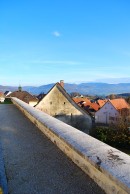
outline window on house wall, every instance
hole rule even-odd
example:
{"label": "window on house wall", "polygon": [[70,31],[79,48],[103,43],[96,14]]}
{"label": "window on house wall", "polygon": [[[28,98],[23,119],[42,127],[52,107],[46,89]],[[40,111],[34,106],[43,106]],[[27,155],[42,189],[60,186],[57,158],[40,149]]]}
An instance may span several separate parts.
{"label": "window on house wall", "polygon": [[114,121],[115,119],[115,117],[111,117],[110,115],[109,120]]}
{"label": "window on house wall", "polygon": [[64,101],[64,106],[66,104]]}
{"label": "window on house wall", "polygon": [[52,104],[52,102],[49,103]]}

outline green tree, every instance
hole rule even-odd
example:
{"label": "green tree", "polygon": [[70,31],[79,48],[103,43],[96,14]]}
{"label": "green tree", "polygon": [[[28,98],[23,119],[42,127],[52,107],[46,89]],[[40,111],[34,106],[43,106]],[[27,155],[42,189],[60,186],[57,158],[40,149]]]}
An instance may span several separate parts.
{"label": "green tree", "polygon": [[111,100],[116,98],[116,95],[114,94],[111,94],[107,97]]}
{"label": "green tree", "polygon": [[100,126],[96,127],[96,138],[112,146],[116,147],[120,147],[124,148],[124,147],[128,148],[129,147],[130,149],[130,131],[126,123],[121,120],[120,122],[119,120],[119,123],[115,125],[111,125],[106,127]]}
{"label": "green tree", "polygon": [[127,97],[126,100],[129,105],[130,103],[130,97]]}

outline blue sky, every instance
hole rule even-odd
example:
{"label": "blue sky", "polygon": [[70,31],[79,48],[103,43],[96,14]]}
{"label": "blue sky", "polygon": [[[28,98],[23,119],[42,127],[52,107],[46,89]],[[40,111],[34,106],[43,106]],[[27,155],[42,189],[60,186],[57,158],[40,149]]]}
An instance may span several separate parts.
{"label": "blue sky", "polygon": [[130,81],[130,10],[130,0],[47,0],[1,0],[0,3],[0,79],[0,85],[30,85],[37,86],[50,83],[54,83],[62,79],[68,83],[75,83],[95,81],[117,82]]}

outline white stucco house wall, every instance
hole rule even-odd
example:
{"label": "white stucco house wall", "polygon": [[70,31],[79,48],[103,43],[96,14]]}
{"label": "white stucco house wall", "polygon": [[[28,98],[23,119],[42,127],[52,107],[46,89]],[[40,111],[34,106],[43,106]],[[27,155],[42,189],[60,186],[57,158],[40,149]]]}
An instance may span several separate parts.
{"label": "white stucco house wall", "polygon": [[113,105],[110,101],[109,99],[102,107],[102,108],[98,110],[95,114],[95,123],[97,123],[110,124],[115,123],[119,120],[120,116],[119,112]]}
{"label": "white stucco house wall", "polygon": [[5,98],[6,97],[0,97],[0,102],[4,102]]}

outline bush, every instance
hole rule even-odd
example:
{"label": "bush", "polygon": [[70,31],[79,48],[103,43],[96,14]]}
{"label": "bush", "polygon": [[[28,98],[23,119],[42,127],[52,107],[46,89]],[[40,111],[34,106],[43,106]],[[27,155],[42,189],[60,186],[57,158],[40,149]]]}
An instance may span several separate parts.
{"label": "bush", "polygon": [[5,98],[5,101],[1,104],[12,104],[12,102],[10,98]]}
{"label": "bush", "polygon": [[130,132],[127,126],[123,123],[119,123],[118,125],[112,125],[107,127],[101,126],[96,127],[96,138],[112,146],[117,147],[128,147],[126,148],[130,147]]}

